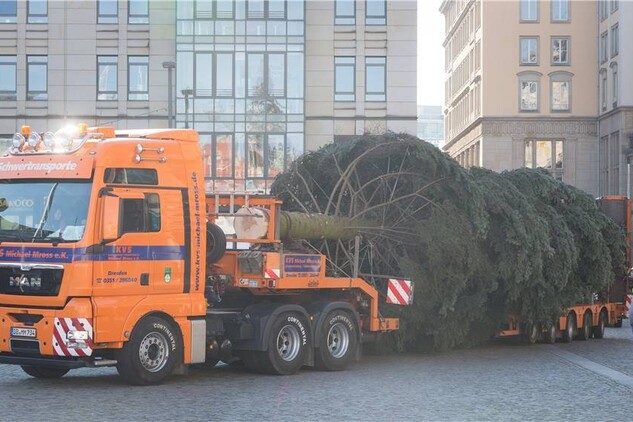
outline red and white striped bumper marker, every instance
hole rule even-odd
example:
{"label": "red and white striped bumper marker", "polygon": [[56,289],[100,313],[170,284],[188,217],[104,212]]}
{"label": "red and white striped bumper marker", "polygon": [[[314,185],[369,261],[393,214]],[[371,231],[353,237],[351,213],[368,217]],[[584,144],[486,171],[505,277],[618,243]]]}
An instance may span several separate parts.
{"label": "red and white striped bumper marker", "polygon": [[[68,356],[83,357],[92,355],[93,335],[92,320],[87,318],[54,318],[53,343],[53,348],[56,355],[61,356]],[[78,332],[87,338],[80,339],[68,338],[69,331]]]}
{"label": "red and white striped bumper marker", "polygon": [[397,279],[393,278],[388,280],[387,295],[386,303],[401,305],[408,305],[412,304],[413,300],[413,289],[414,285],[412,281],[403,279]]}

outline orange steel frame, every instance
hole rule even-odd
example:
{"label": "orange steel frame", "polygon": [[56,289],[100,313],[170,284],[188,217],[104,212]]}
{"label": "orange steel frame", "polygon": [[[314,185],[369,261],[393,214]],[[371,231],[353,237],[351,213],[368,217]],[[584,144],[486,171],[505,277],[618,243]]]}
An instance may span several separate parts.
{"label": "orange steel frame", "polygon": [[[229,250],[214,266],[215,272],[232,276],[231,288],[246,288],[241,282],[246,279],[251,283],[248,288],[256,295],[271,295],[287,292],[297,294],[315,292],[319,290],[335,290],[362,293],[369,302],[369,316],[368,327],[369,331],[389,331],[399,329],[399,318],[383,318],[379,316],[378,304],[379,296],[377,290],[371,285],[360,278],[328,277],[325,273],[325,256],[318,254],[321,262],[319,273],[308,277],[296,276],[286,276],[283,271],[282,265],[284,253],[281,246],[281,241],[277,235],[277,218],[282,202],[278,199],[270,196],[241,194],[237,195],[207,195],[207,209],[209,221],[214,221],[223,214],[217,211],[222,207],[234,208],[231,212],[242,206],[249,206],[263,208],[267,210],[269,217],[268,231],[264,239],[250,239],[228,238],[228,242],[260,244],[270,244],[274,246],[272,251],[263,252],[265,267],[273,267],[279,271],[279,278],[266,278],[264,272],[256,273],[244,273],[238,263],[238,255],[243,250]],[[296,254],[289,251],[289,255]]]}

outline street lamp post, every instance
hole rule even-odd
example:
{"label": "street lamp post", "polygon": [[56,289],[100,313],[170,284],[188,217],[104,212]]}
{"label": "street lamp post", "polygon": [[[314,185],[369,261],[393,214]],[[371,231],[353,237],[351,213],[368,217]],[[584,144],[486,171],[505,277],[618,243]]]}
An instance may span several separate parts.
{"label": "street lamp post", "polygon": [[193,90],[191,89],[185,89],[181,91],[182,93],[185,97],[185,128],[189,128],[189,96],[193,94]]}
{"label": "street lamp post", "polygon": [[173,85],[172,70],[176,68],[176,63],[172,61],[166,61],[162,63],[162,66],[168,70],[168,127],[172,128],[176,125],[174,123],[173,106]]}

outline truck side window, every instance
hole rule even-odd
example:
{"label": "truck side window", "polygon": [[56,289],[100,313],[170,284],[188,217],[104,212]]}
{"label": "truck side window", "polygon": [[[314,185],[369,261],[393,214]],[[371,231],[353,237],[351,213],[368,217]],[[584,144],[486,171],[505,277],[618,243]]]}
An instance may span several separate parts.
{"label": "truck side window", "polygon": [[122,233],[155,232],[160,231],[161,225],[159,195],[151,193],[146,193],[144,199],[122,199],[122,219]]}

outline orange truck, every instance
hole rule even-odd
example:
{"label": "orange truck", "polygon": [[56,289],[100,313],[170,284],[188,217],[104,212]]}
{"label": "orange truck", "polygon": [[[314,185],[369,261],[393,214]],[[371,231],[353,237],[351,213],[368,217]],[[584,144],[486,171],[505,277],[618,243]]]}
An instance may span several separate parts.
{"label": "orange truck", "polygon": [[[523,323],[516,317],[510,316],[504,327],[496,336],[500,337],[521,336],[527,343],[535,343],[540,340],[546,343],[553,343],[560,339],[564,342],[570,342],[574,340],[587,340],[591,338],[602,339],[604,335],[606,326],[621,327],[623,319],[627,317],[632,298],[631,291],[631,271],[626,275],[616,279],[608,291],[594,295],[594,300],[590,303],[578,304],[568,308],[563,312],[559,319],[551,324],[541,326]],[[597,199],[597,204],[600,210],[619,225],[625,234],[627,249],[625,261],[627,268],[631,270],[631,199],[625,196],[604,196]]]}
{"label": "orange truck", "polygon": [[[196,130],[183,129],[115,131],[112,127],[89,128],[82,126],[38,134],[26,126],[14,136],[10,150],[0,157],[0,363],[20,365],[27,374],[39,378],[59,378],[73,368],[114,366],[128,383],[143,385],[160,383],[173,373],[185,374],[188,365],[241,359],[250,371],[277,374],[293,374],[305,365],[327,370],[341,370],[359,357],[361,342],[374,334],[398,329],[398,319],[382,318],[378,311],[379,291],[359,277],[326,277],[326,257],[312,251],[294,250],[280,240],[280,200],[264,196],[205,194],[202,154]],[[228,248],[225,234],[215,223],[243,222],[244,209],[258,212],[267,223],[259,235],[247,239],[229,238]],[[392,280],[388,286],[402,303],[410,302],[412,285],[404,280]]]}

